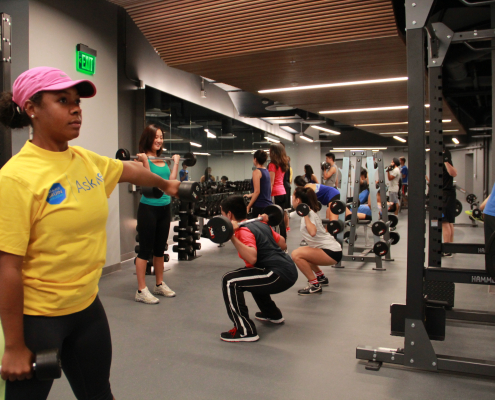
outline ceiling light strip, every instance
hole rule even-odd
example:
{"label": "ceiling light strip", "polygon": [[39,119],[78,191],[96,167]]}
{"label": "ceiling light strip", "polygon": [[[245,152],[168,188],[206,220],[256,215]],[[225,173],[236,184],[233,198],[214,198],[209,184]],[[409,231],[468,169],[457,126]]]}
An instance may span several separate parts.
{"label": "ceiling light strip", "polygon": [[314,89],[318,89],[349,86],[362,85],[381,83],[397,82],[402,81],[406,81],[409,77],[398,77],[394,78],[390,78],[369,80],[359,81],[355,81],[335,83],[324,84],[303,86],[291,87],[271,89],[259,90],[258,93],[271,93],[292,91],[309,90]]}
{"label": "ceiling light strip", "polygon": [[408,140],[406,140],[398,136],[393,136],[394,139],[404,143]]}
{"label": "ceiling light strip", "polygon": [[340,135],[341,133],[341,132],[334,130],[333,130],[323,127],[316,125],[310,125],[310,127],[318,130],[334,134],[335,135]]}
{"label": "ceiling light strip", "polygon": [[[408,108],[407,104],[403,106],[397,106],[383,107],[367,108],[357,109],[337,110],[333,110],[321,111],[318,113],[323,114],[331,114],[346,113],[363,112],[382,111],[397,110],[408,109]],[[431,106],[429,104],[425,104],[425,107],[428,108]]]}

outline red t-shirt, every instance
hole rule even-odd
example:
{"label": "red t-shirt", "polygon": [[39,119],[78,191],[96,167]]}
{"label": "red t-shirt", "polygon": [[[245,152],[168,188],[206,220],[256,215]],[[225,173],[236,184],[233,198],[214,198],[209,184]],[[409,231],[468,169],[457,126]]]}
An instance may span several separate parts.
{"label": "red t-shirt", "polygon": [[[250,247],[257,249],[255,237],[253,233],[249,229],[245,227],[240,227],[234,234],[242,243]],[[276,242],[278,243],[280,239],[280,234],[276,233],[272,228],[272,235]],[[244,260],[238,252],[239,259],[240,257],[245,263],[248,269],[254,266],[250,264],[245,260]]]}
{"label": "red t-shirt", "polygon": [[275,164],[271,163],[268,166],[268,171],[271,172],[275,172],[275,176],[274,183],[271,195],[274,196],[284,195],[287,193],[286,192],[283,181],[285,173],[285,172],[282,171],[280,167],[275,166]]}

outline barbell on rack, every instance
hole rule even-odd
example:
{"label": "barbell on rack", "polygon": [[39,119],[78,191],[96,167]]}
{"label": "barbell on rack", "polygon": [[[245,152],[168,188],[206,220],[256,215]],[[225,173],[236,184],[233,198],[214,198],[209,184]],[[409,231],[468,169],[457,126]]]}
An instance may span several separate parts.
{"label": "barbell on rack", "polygon": [[[130,154],[129,150],[122,148],[117,151],[115,158],[124,161],[137,159],[139,157]],[[192,167],[196,164],[197,160],[193,153],[189,152],[179,159],[188,166]],[[151,160],[160,160],[167,161],[174,159],[171,157],[156,157],[150,156],[152,157],[147,157]]]}

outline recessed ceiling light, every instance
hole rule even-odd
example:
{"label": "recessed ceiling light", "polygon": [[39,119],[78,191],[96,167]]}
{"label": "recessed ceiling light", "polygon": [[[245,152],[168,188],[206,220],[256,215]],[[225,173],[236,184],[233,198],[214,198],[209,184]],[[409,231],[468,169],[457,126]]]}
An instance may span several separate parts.
{"label": "recessed ceiling light", "polygon": [[217,135],[217,139],[234,139],[237,137],[234,134],[230,133],[229,134],[218,136]]}
{"label": "recessed ceiling light", "polygon": [[[451,130],[442,130],[442,132],[457,132],[460,130],[458,129],[455,129]],[[430,133],[430,131],[428,130],[424,131],[427,133]]]}
{"label": "recessed ceiling light", "polygon": [[299,90],[317,89],[337,87],[348,86],[361,85],[383,83],[405,81],[409,78],[406,77],[399,77],[395,78],[391,78],[370,80],[358,81],[345,82],[324,84],[303,86],[283,88],[271,89],[259,90],[258,93],[269,93],[290,91]]}
{"label": "recessed ceiling light", "polygon": [[409,107],[407,106],[394,106],[390,107],[385,107],[369,108],[355,109],[333,110],[321,111],[318,113],[323,114],[331,114],[344,113],[365,112],[380,111],[395,110],[406,109]]}
{"label": "recessed ceiling light", "polygon": [[191,145],[195,147],[202,147],[202,145],[198,143],[194,142],[191,141],[190,144]]}
{"label": "recessed ceiling light", "polygon": [[274,139],[268,136],[264,136],[264,138],[268,141],[275,143],[280,143],[280,140]]}
{"label": "recessed ceiling light", "polygon": [[212,133],[209,129],[204,129],[204,130],[207,134],[207,138],[210,138],[215,139],[216,137],[216,135]]}
{"label": "recessed ceiling light", "polygon": [[342,148],[338,147],[340,148],[335,148],[332,150],[385,150],[388,148],[386,147],[350,147]]}
{"label": "recessed ceiling light", "polygon": [[[406,125],[408,124],[407,120],[406,122],[399,122],[383,123],[363,124],[355,124],[354,126],[358,127],[367,126],[379,126],[398,125]],[[453,121],[449,119],[444,119],[446,120],[442,120],[442,123],[449,123]],[[426,123],[430,123],[430,121],[426,119]]]}
{"label": "recessed ceiling light", "polygon": [[405,142],[408,141],[398,136],[393,136],[394,139],[399,141],[401,142]]}
{"label": "recessed ceiling light", "polygon": [[235,150],[232,152],[237,153],[253,153],[257,150]]}
{"label": "recessed ceiling light", "polygon": [[171,115],[168,113],[166,113],[162,111],[158,108],[154,108],[146,111],[145,115],[148,117],[152,117],[161,118],[168,117]]}
{"label": "recessed ceiling light", "polygon": [[459,144],[459,140],[456,138],[452,138],[452,142],[456,143],[454,144]]}
{"label": "recessed ceiling light", "polygon": [[383,132],[378,134],[385,135],[398,135],[403,134],[405,135],[409,133],[407,132],[403,132],[404,131],[400,132]]}
{"label": "recessed ceiling light", "polygon": [[314,139],[310,136],[304,133],[303,132],[300,136],[300,138],[306,141],[310,142],[314,142]]}
{"label": "recessed ceiling light", "polygon": [[429,152],[431,150],[428,148],[424,150],[427,152]]}
{"label": "recessed ceiling light", "polygon": [[[344,113],[365,112],[378,111],[399,110],[404,109],[408,109],[408,108],[407,104],[403,106],[379,107],[375,108],[350,109],[344,110],[335,110],[321,111],[318,113],[323,114],[329,114]],[[425,104],[425,107],[428,108],[431,106],[429,104]]]}
{"label": "recessed ceiling light", "polygon": [[471,131],[481,131],[492,130],[492,127],[473,127],[468,129]]}
{"label": "recessed ceiling light", "polygon": [[212,155],[209,153],[193,152],[194,155],[210,156]]}
{"label": "recessed ceiling light", "polygon": [[341,132],[327,128],[315,125],[310,125],[310,127],[318,130],[334,134],[335,135],[340,135],[341,133]]}

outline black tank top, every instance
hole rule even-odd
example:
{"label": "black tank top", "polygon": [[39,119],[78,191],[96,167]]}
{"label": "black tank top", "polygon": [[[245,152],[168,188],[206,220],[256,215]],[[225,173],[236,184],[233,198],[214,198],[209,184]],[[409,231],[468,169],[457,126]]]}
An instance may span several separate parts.
{"label": "black tank top", "polygon": [[249,229],[255,237],[257,249],[257,261],[255,266],[270,271],[272,271],[282,277],[287,281],[293,284],[297,281],[298,275],[297,269],[291,257],[280,248],[273,237],[271,227],[260,221],[255,221],[242,226]]}

